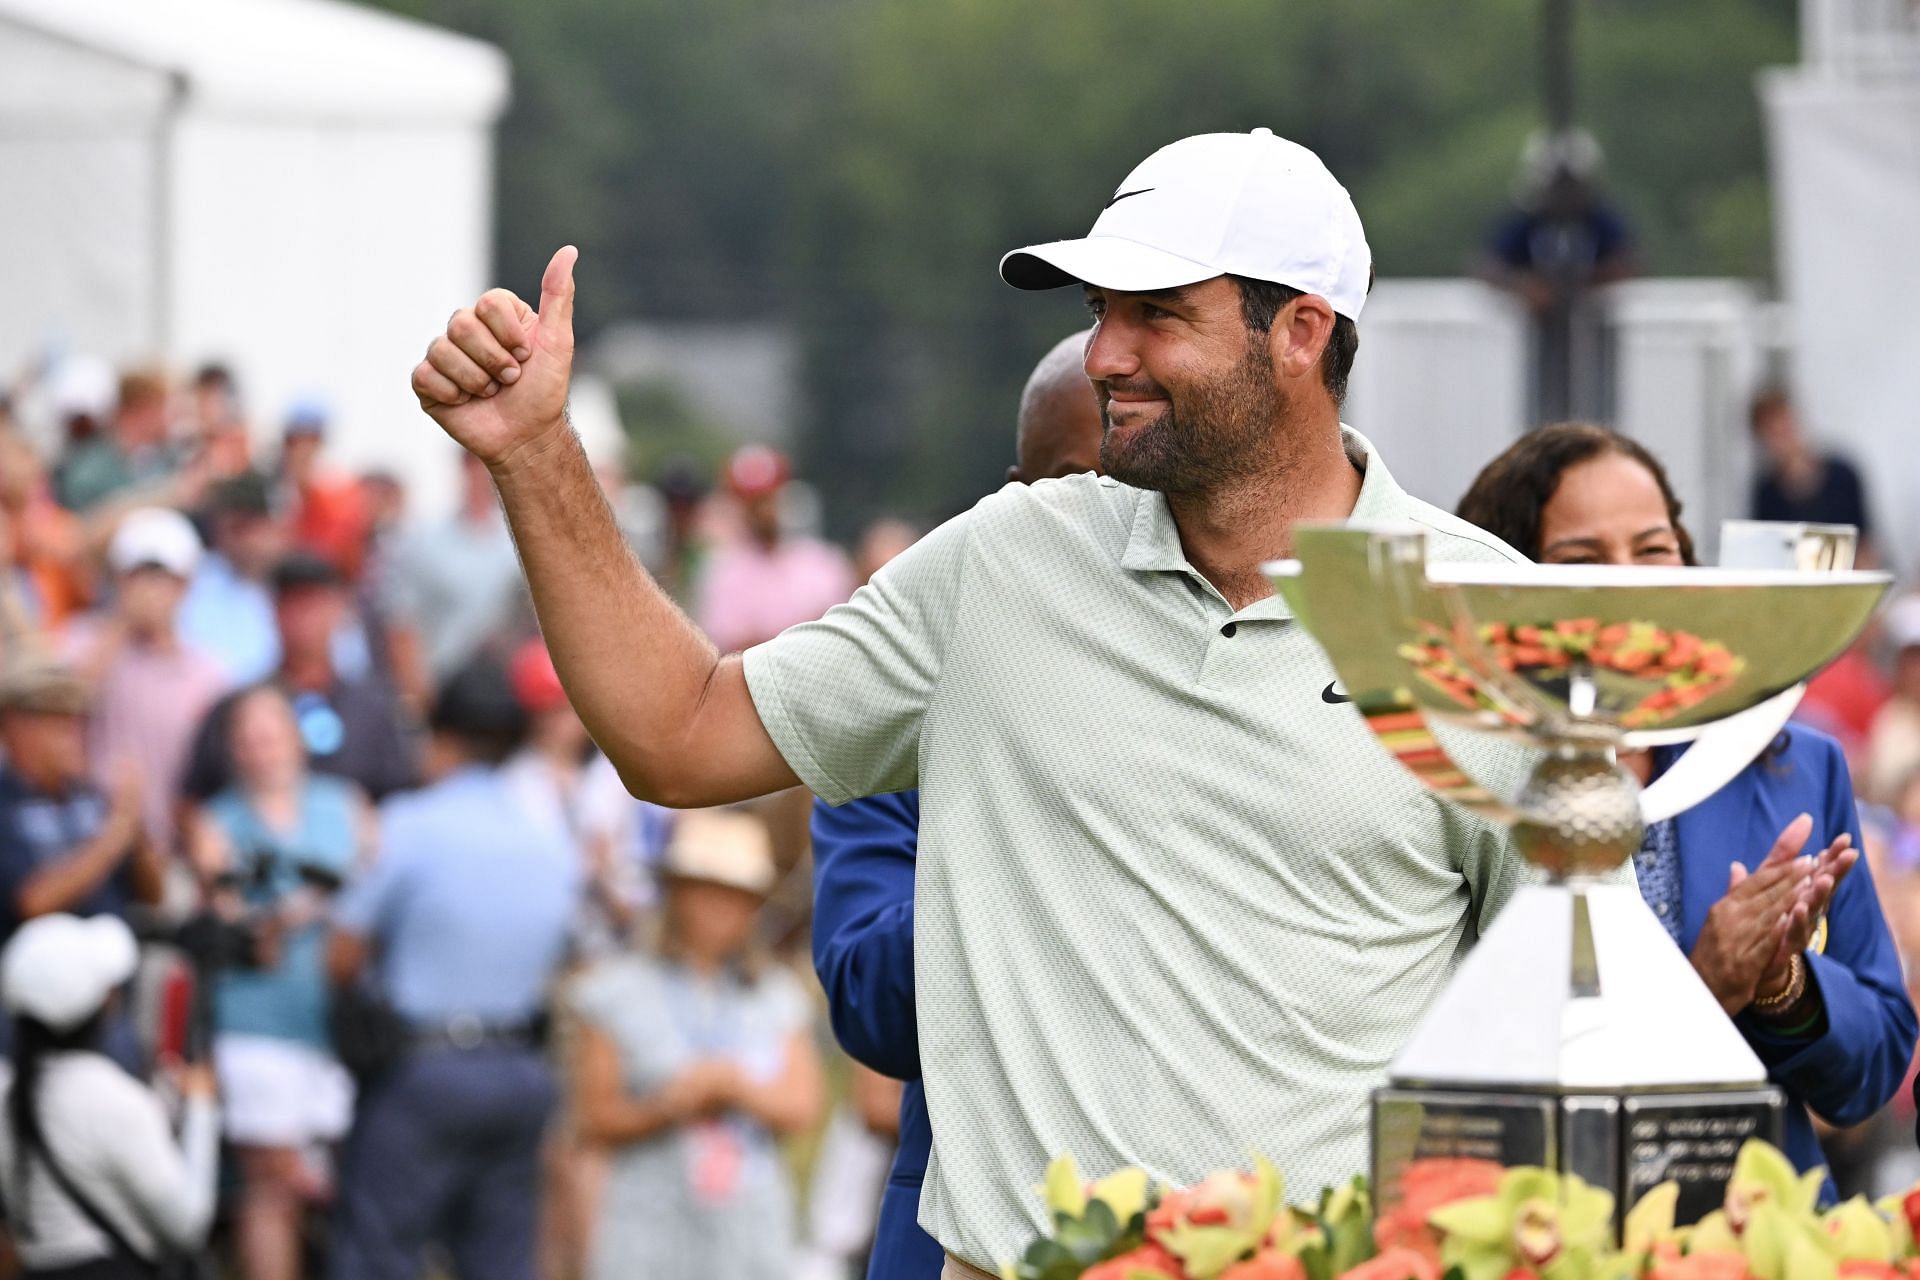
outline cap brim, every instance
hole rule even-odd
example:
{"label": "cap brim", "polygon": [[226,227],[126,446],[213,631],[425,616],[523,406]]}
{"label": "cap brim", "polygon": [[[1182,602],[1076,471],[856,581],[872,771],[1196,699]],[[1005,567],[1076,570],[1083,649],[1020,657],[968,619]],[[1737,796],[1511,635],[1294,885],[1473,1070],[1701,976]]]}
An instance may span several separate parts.
{"label": "cap brim", "polygon": [[1005,254],[1000,264],[1000,275],[1007,284],[1022,290],[1045,290],[1080,284],[1124,292],[1154,292],[1192,284],[1221,275],[1220,269],[1134,241],[1111,236],[1093,236],[1032,246]]}

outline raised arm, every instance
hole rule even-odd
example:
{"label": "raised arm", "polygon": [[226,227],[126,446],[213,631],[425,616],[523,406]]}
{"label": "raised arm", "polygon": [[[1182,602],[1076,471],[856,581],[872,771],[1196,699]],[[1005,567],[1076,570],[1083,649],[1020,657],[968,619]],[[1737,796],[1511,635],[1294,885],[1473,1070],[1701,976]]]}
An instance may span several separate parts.
{"label": "raised arm", "polygon": [[549,650],[572,704],[634,795],[676,808],[732,802],[798,783],[759,719],[738,657],[723,658],[650,578],[624,540],[564,411],[573,355],[574,248],[557,252],[543,276],[538,313],[506,289],[490,290],[471,308],[456,312],[413,374],[413,388],[423,408],[449,435],[487,464],[501,495]]}

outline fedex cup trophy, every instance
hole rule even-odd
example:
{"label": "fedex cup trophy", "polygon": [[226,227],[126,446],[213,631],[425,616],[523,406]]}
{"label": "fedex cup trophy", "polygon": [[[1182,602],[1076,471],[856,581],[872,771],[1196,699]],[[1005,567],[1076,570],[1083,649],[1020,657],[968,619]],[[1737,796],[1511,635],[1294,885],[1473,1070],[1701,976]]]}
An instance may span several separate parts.
{"label": "fedex cup trophy", "polygon": [[[1760,1062],[1628,880],[1607,876],[1638,850],[1645,824],[1688,809],[1723,786],[1775,738],[1810,675],[1840,654],[1865,624],[1889,582],[1886,575],[1851,571],[1852,531],[1820,526],[1757,526],[1738,531],[1742,563],[1788,567],[1717,569],[1427,563],[1424,535],[1409,526],[1299,525],[1295,559],[1266,567],[1289,607],[1326,650],[1348,694],[1384,747],[1433,791],[1511,829],[1518,849],[1545,877],[1521,889],[1472,951],[1397,1058],[1373,1105],[1373,1180],[1383,1208],[1398,1200],[1400,1173],[1414,1158],[1471,1157],[1568,1171],[1615,1195],[1615,1227],[1642,1192],[1671,1178],[1680,1184],[1679,1220],[1691,1222],[1720,1203],[1736,1150],[1748,1136],[1779,1142],[1781,1098]],[[1644,791],[1615,753],[1690,742],[1694,745]]]}

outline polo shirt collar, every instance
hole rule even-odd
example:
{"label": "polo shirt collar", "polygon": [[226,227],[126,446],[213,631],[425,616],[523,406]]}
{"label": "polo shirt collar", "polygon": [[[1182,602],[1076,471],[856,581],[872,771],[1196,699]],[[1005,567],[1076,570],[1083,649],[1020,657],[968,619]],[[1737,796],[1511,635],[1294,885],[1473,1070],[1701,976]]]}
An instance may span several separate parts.
{"label": "polo shirt collar", "polygon": [[[1184,554],[1175,521],[1163,492],[1141,490],[1137,500],[1129,537],[1119,562],[1127,570],[1196,573]],[[1342,443],[1350,459],[1363,473],[1362,489],[1349,519],[1379,521],[1405,520],[1410,514],[1411,498],[1397,483],[1369,441],[1362,434],[1342,424]]]}

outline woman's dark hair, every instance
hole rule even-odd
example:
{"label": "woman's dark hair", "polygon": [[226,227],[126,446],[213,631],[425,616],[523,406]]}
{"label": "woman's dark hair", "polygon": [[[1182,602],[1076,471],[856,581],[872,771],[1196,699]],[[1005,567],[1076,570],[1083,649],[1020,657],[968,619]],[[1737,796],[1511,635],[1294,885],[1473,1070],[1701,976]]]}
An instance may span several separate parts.
{"label": "woman's dark hair", "polygon": [[1539,558],[1542,514],[1569,468],[1609,454],[1626,457],[1644,467],[1653,477],[1662,494],[1684,564],[1697,565],[1694,543],[1681,519],[1682,506],[1658,460],[1638,442],[1601,425],[1571,421],[1542,427],[1522,437],[1480,471],[1459,504],[1457,515],[1498,537],[1530,559]]}
{"label": "woman's dark hair", "polygon": [[[1569,468],[1608,454],[1627,457],[1648,470],[1661,492],[1682,560],[1688,566],[1698,565],[1695,546],[1681,518],[1682,507],[1660,462],[1639,443],[1608,428],[1593,423],[1569,422],[1541,427],[1518,440],[1479,473],[1460,502],[1456,515],[1495,535],[1530,559],[1537,559],[1543,549],[1540,545],[1542,512]],[[1791,743],[1791,730],[1783,730],[1758,758],[1771,767],[1783,759]]]}
{"label": "woman's dark hair", "polygon": [[[27,1158],[31,1152],[46,1149],[46,1139],[40,1124],[38,1095],[47,1059],[55,1053],[97,1048],[102,1038],[105,1007],[73,1029],[61,1033],[32,1017],[17,1015],[13,1023],[13,1077],[7,1101],[7,1119],[13,1143],[16,1168],[15,1185],[25,1187]],[[23,1202],[14,1215],[23,1223],[26,1207]]]}

